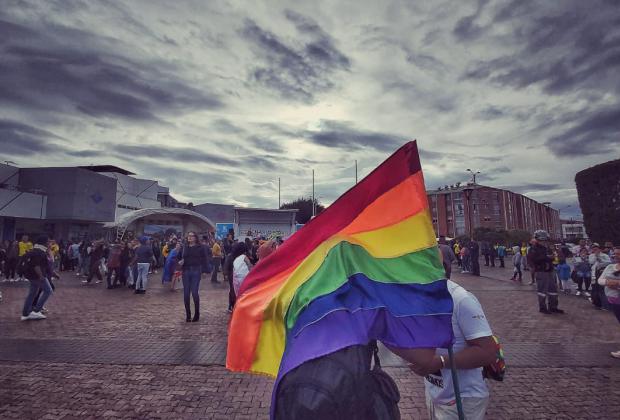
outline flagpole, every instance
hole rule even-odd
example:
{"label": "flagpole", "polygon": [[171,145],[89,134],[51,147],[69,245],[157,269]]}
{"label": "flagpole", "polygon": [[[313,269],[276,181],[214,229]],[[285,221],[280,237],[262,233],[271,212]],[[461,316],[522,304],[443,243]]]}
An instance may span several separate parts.
{"label": "flagpole", "polygon": [[448,354],[450,362],[450,366],[453,384],[458,415],[459,420],[465,420],[465,418],[463,410],[461,397],[456,368],[453,355],[453,348],[451,344],[448,348]]}

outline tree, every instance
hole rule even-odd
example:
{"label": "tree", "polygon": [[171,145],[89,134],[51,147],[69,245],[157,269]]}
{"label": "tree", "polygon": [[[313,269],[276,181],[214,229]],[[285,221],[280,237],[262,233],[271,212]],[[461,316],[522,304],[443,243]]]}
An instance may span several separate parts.
{"label": "tree", "polygon": [[532,237],[532,234],[529,232],[524,230],[514,229],[516,230],[511,230],[507,232],[507,239],[510,245],[521,245],[523,242],[528,243]]}
{"label": "tree", "polygon": [[[312,216],[312,197],[300,197],[292,201],[284,203],[279,207],[282,209],[298,209],[297,218],[297,223],[304,224],[310,220]],[[314,203],[316,215],[320,214],[325,208],[322,204],[321,205],[315,197]]]}
{"label": "tree", "polygon": [[507,238],[507,231],[500,229],[494,229],[482,227],[474,228],[474,232],[473,236],[476,241],[485,241],[491,244],[499,243],[504,244]]}

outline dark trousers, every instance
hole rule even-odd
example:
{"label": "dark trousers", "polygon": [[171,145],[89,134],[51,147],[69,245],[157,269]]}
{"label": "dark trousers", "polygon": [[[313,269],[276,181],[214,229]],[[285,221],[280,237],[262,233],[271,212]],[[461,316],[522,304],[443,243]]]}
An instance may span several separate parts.
{"label": "dark trousers", "polygon": [[489,266],[490,262],[490,256],[487,254],[483,254],[484,256],[485,262],[485,266]]}
{"label": "dark trousers", "polygon": [[591,280],[590,276],[582,276],[576,273],[575,278],[577,285],[577,290],[580,292],[584,292],[583,287],[585,284],[585,292],[589,292]]}
{"label": "dark trousers", "polygon": [[471,258],[471,274],[475,275],[476,276],[480,276],[480,266],[478,258]]}
{"label": "dark trousers", "polygon": [[490,258],[491,267],[495,267],[495,258],[497,258],[493,255],[491,255]]}
{"label": "dark trousers", "polygon": [[119,269],[119,281],[122,285],[126,285],[127,283],[127,278],[128,264],[125,264],[121,263],[121,265]]}
{"label": "dark trousers", "polygon": [[184,301],[187,319],[191,318],[190,294],[192,296],[194,303],[194,307],[195,311],[193,320],[199,320],[199,289],[201,277],[201,269],[200,265],[195,267],[184,267],[182,276]]}
{"label": "dark trousers", "polygon": [[522,281],[522,273],[520,264],[516,264],[518,265],[515,265],[514,271],[512,279],[515,280],[517,277],[518,276],[519,281]]}
{"label": "dark trousers", "polygon": [[[27,317],[32,311],[36,312],[40,312],[48,299],[52,293],[52,288],[50,282],[47,279],[30,281],[29,282],[29,291],[23,306],[22,315]],[[34,303],[36,297],[39,291],[41,288],[41,296],[37,298],[36,306]]]}
{"label": "dark trousers", "polygon": [[558,308],[558,291],[556,279],[553,272],[537,272],[536,274],[537,290],[539,309],[546,309],[553,310]]}
{"label": "dark trousers", "polygon": [[229,308],[227,308],[231,310],[234,308],[236,301],[236,295],[234,289],[232,272],[225,272],[224,275],[225,279],[228,281],[229,287]]}
{"label": "dark trousers", "polygon": [[505,268],[505,264],[504,257],[498,257],[500,262],[500,268]]}
{"label": "dark trousers", "polygon": [[15,278],[16,272],[16,268],[18,260],[17,258],[10,258],[5,261],[5,271],[4,269],[5,278]]}
{"label": "dark trousers", "polygon": [[[119,267],[108,267],[107,278],[106,277],[108,287],[119,284],[120,281],[121,283],[121,268]],[[115,278],[114,277],[114,282],[112,285],[112,275],[114,272]]]}
{"label": "dark trousers", "polygon": [[94,265],[96,266],[91,265],[89,270],[89,274],[87,280],[87,282],[90,282],[92,280],[93,276],[96,276],[99,281],[102,281],[103,279],[102,275],[99,268],[99,265]]}
{"label": "dark trousers", "polygon": [[599,285],[595,280],[591,286],[591,300],[593,305],[598,308],[602,308],[606,302],[606,298],[604,294],[604,287]]}
{"label": "dark trousers", "polygon": [[212,260],[213,265],[213,269],[211,275],[211,282],[216,283],[217,281],[217,276],[219,269],[219,267],[221,262],[221,258],[219,257],[214,257]]}

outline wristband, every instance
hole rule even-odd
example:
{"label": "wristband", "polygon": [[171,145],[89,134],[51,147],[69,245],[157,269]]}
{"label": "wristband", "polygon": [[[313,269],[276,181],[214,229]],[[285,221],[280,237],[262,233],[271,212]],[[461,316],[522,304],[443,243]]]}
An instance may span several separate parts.
{"label": "wristband", "polygon": [[445,364],[445,359],[443,355],[439,355],[439,356],[441,363],[441,368],[444,369],[446,365]]}

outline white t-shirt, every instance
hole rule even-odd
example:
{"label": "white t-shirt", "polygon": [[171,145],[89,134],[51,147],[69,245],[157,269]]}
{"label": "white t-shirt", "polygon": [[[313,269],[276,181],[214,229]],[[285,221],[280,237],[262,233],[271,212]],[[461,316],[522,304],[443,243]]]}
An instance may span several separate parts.
{"label": "white t-shirt", "polygon": [[[448,289],[452,296],[454,304],[454,309],[452,317],[452,323],[455,340],[452,353],[456,354],[467,346],[466,341],[493,335],[481,306],[475,296],[454,282],[448,280]],[[442,404],[451,405],[455,403],[455,398],[452,378],[450,368],[441,369],[441,376],[433,374],[427,376],[424,381],[427,393],[436,404]],[[474,369],[457,369],[460,390],[462,398],[469,397],[483,398],[489,395],[487,386],[482,376],[482,368]],[[448,351],[444,349],[437,349],[437,355],[447,355]]]}
{"label": "white t-shirt", "polygon": [[233,287],[236,295],[238,295],[239,289],[245,278],[249,273],[249,268],[245,260],[246,257],[244,253],[236,258],[233,263]]}

